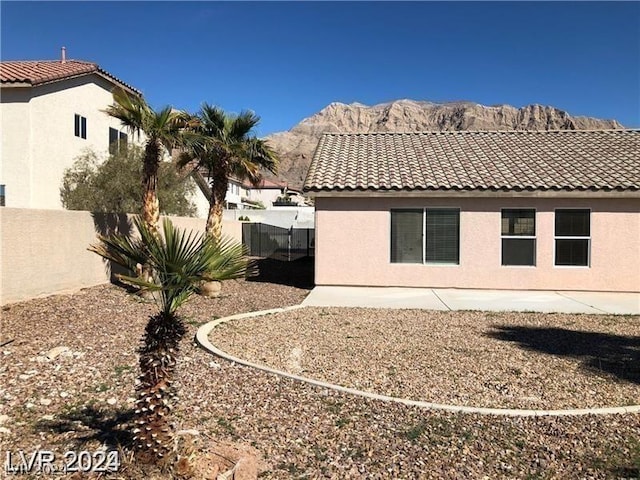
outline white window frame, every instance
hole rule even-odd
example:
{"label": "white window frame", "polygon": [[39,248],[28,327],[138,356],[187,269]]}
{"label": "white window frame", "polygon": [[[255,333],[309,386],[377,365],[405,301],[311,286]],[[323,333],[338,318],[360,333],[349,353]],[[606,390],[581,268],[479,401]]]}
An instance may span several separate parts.
{"label": "white window frame", "polygon": [[[592,226],[592,209],[588,207],[569,207],[565,208],[555,208],[554,211],[553,225],[554,229],[553,256],[553,267],[562,269],[566,268],[571,269],[587,269],[591,268],[591,243],[592,238],[591,234]],[[589,213],[589,236],[556,236],[556,216],[558,210],[587,210]],[[563,240],[587,240],[587,265],[556,265],[556,245],[558,239]]]}
{"label": "white window frame", "polygon": [[[459,267],[461,264],[462,253],[461,242],[461,208],[456,206],[431,206],[427,207],[415,206],[408,206],[406,207],[390,208],[389,213],[388,235],[389,241],[389,263],[392,265],[402,265],[406,266],[419,265],[427,266],[450,267]],[[456,210],[458,213],[458,263],[442,262],[426,261],[426,250],[427,246],[426,241],[426,210]],[[422,210],[422,263],[417,262],[413,263],[393,262],[391,260],[391,212],[395,210]]]}
{"label": "white window frame", "polygon": [[[537,262],[537,208],[525,206],[523,207],[509,207],[501,208],[500,213],[500,221],[499,225],[500,233],[500,255],[499,262],[501,267],[508,268],[537,268]],[[533,265],[505,265],[502,263],[503,259],[502,244],[502,239],[532,239],[534,242],[534,261]],[[502,215],[504,210],[533,210],[534,214],[534,230],[535,234],[532,236],[527,236],[505,235],[502,234]]]}

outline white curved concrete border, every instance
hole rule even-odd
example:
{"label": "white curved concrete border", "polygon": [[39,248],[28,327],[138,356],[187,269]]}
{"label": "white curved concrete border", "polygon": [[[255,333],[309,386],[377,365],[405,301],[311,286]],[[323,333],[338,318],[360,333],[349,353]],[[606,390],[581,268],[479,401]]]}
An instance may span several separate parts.
{"label": "white curved concrete border", "polygon": [[284,377],[300,381],[317,386],[349,394],[382,401],[393,402],[436,410],[465,413],[471,413],[487,415],[524,417],[543,416],[569,416],[615,414],[635,413],[640,412],[640,405],[620,407],[555,410],[536,410],[489,408],[449,405],[407,399],[372,393],[328,383],[313,379],[292,374],[254,363],[232,356],[214,346],[209,340],[209,335],[213,329],[219,325],[231,321],[289,311],[307,307],[301,305],[239,314],[214,320],[200,327],[197,332],[196,339],[202,348],[226,360]]}

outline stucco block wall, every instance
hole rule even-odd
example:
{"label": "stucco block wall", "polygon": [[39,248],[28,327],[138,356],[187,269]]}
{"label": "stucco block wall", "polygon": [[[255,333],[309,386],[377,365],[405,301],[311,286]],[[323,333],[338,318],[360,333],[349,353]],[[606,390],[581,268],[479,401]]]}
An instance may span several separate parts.
{"label": "stucco block wall", "polygon": [[[636,199],[485,198],[321,198],[316,198],[316,263],[315,280],[317,285],[352,285],[460,288],[561,290],[610,291],[640,292],[640,202]],[[390,263],[390,210],[396,208],[425,208],[430,207],[460,207],[460,264],[444,266]],[[591,267],[554,267],[554,212],[555,208],[591,208]],[[501,266],[501,208],[536,208],[536,267],[513,267]]]}
{"label": "stucco block wall", "polygon": [[[96,241],[96,233],[106,227],[125,226],[127,215],[107,214],[93,214],[83,211],[45,210],[0,208],[0,305],[50,294],[64,292],[109,282],[110,272],[105,262],[97,255],[88,251],[88,246]],[[169,217],[177,227],[200,231],[204,231],[205,219],[178,217]],[[223,223],[223,232],[241,242],[241,222],[227,221]]]}

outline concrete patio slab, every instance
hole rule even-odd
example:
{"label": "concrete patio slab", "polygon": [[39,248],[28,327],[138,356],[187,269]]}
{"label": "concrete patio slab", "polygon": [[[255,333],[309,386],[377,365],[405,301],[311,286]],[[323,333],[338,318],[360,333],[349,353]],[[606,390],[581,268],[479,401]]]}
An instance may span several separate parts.
{"label": "concrete patio slab", "polygon": [[379,287],[352,287],[316,286],[301,304],[305,306],[327,306],[350,307],[391,308],[407,308],[441,310],[448,310],[447,306],[437,297],[431,289],[413,288]]}
{"label": "concrete patio slab", "polygon": [[305,306],[320,306],[390,308],[408,308],[442,310],[520,311],[528,311],[548,313],[626,314],[640,315],[640,293],[530,291],[524,290],[488,290],[454,289],[404,288],[396,287],[358,287],[316,286],[301,304]]}
{"label": "concrete patio slab", "polygon": [[436,289],[438,295],[444,303],[453,310],[509,311],[528,311],[550,313],[556,312],[567,313],[578,313],[599,314],[606,313],[588,305],[571,299],[552,291],[525,291],[485,290]]}
{"label": "concrete patio slab", "polygon": [[609,313],[620,314],[629,314],[640,315],[640,294],[636,293],[589,292],[578,292],[573,291],[569,292],[559,292],[560,294],[579,302]]}

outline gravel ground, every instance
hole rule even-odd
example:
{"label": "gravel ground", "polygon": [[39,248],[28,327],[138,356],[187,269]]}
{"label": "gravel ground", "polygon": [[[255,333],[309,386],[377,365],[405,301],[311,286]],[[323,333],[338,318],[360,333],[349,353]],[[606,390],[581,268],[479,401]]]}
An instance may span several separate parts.
{"label": "gravel ground", "polygon": [[552,409],[607,407],[640,404],[640,317],[521,313],[445,312],[417,310],[391,310],[344,308],[307,308],[278,314],[229,322],[212,331],[211,341],[221,349],[238,357],[293,373],[366,391],[430,402],[493,408]]}
{"label": "gravel ground", "polygon": [[[255,282],[226,282],[222,299],[197,298],[181,310],[189,330],[182,347],[178,381],[181,398],[175,413],[176,429],[197,429],[205,440],[234,442],[255,447],[264,456],[265,468],[260,478],[273,479],[308,478],[401,478],[631,478],[640,475],[640,415],[558,418],[504,418],[444,413],[352,397],[270,375],[214,358],[193,344],[192,338],[200,324],[220,316],[299,303],[307,292],[294,286]],[[14,340],[0,349],[0,452],[23,450],[28,454],[39,448],[52,450],[60,455],[69,449],[94,451],[101,445],[126,444],[129,437],[118,425],[130,418],[137,360],[134,352],[153,307],[111,285],[87,289],[73,295],[52,296],[2,308],[1,342]],[[70,349],[53,360],[44,360],[44,354],[61,345]],[[103,478],[141,478],[127,469]]]}

